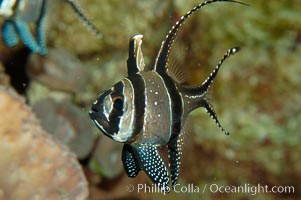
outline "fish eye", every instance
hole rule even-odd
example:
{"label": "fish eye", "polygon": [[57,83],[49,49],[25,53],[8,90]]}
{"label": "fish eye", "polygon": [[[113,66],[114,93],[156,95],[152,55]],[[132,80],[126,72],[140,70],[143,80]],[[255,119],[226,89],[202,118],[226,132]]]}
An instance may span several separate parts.
{"label": "fish eye", "polygon": [[114,109],[119,110],[117,111],[121,111],[123,108],[123,101],[121,97],[118,97],[113,100],[113,105]]}

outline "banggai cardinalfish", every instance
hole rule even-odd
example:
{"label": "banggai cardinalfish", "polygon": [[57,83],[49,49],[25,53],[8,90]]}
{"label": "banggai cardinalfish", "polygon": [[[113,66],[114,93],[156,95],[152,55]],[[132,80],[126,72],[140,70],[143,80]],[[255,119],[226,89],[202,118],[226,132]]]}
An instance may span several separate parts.
{"label": "banggai cardinalfish", "polygon": [[[129,40],[129,56],[127,62],[128,76],[117,83],[112,87],[99,95],[92,105],[91,111],[89,111],[90,116],[97,127],[107,136],[118,142],[124,143],[122,155],[122,161],[126,172],[129,177],[136,177],[140,170],[144,170],[148,177],[164,191],[169,191],[169,183],[170,177],[174,187],[177,183],[180,166],[180,159],[182,151],[184,127],[188,114],[192,111],[200,107],[204,107],[207,112],[224,133],[229,134],[222,127],[206,95],[223,62],[231,55],[237,52],[239,48],[235,47],[228,50],[207,79],[201,85],[195,86],[188,86],[184,84],[185,80],[185,73],[183,69],[176,66],[169,65],[169,56],[171,47],[175,39],[176,34],[183,23],[188,18],[196,11],[204,6],[219,1],[217,0],[211,0],[198,5],[181,17],[170,30],[162,44],[156,59],[154,66],[145,66],[141,49],[143,35],[136,35]],[[166,166],[159,153],[157,147],[167,145],[170,171],[171,177]],[[226,2],[232,2],[241,3],[235,1],[219,0]]]}

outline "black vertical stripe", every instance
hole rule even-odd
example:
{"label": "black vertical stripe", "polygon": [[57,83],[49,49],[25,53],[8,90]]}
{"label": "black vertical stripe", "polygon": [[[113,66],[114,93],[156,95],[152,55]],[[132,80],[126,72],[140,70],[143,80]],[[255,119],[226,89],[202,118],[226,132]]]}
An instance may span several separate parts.
{"label": "black vertical stripe", "polygon": [[[118,133],[119,131],[120,117],[124,114],[123,110],[118,110],[113,108],[109,116],[110,132],[111,133]],[[115,86],[114,84],[114,88],[111,94],[110,94],[112,99],[113,99],[117,97],[124,99],[123,94],[124,96],[124,86],[123,82],[119,81]],[[103,101],[104,100],[100,101],[103,102]]]}
{"label": "black vertical stripe", "polygon": [[175,84],[171,78],[166,74],[164,74],[159,76],[163,77],[162,78],[167,89],[171,100],[172,116],[171,132],[171,136],[169,141],[179,134],[181,130],[182,120],[183,112],[183,108],[181,96],[175,85]]}
{"label": "black vertical stripe", "polygon": [[135,44],[136,40],[133,38],[131,38],[129,44],[129,53],[127,63],[128,75],[131,76],[134,74],[138,73],[139,71],[136,60],[135,49]]}
{"label": "black vertical stripe", "polygon": [[145,106],[145,83],[143,77],[139,74],[135,74],[135,75],[128,77],[128,78],[133,86],[134,90],[134,98],[135,112],[133,134],[137,134],[142,130],[144,122]]}

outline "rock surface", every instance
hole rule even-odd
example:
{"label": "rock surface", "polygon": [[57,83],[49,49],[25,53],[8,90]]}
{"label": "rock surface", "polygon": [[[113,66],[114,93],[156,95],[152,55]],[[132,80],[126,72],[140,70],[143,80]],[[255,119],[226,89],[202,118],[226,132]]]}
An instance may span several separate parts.
{"label": "rock surface", "polygon": [[7,200],[24,199],[34,199],[38,200],[53,199],[72,199],[85,200],[88,196],[87,182],[79,164],[76,159],[75,155],[65,147],[61,145],[51,136],[43,130],[29,108],[24,104],[24,100],[12,90],[0,87],[0,145],[0,199]]}

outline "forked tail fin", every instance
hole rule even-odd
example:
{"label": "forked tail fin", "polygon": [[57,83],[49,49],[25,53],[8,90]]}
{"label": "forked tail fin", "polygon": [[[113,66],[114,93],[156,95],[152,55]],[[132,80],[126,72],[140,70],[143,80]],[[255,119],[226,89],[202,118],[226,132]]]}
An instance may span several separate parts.
{"label": "forked tail fin", "polygon": [[216,76],[221,66],[226,59],[232,55],[238,52],[241,49],[238,47],[234,47],[227,50],[227,51],[222,58],[218,63],[214,69],[204,82],[203,82],[199,88],[201,89],[201,92],[203,92],[207,93],[208,90],[212,84],[214,79]]}
{"label": "forked tail fin", "polygon": [[203,107],[205,108],[207,112],[221,130],[221,131],[227,135],[230,133],[224,129],[218,119],[213,107],[208,100],[206,95],[216,76],[221,66],[226,59],[239,51],[239,47],[234,47],[227,50],[227,51],[211,73],[207,78],[200,86],[192,87],[185,87],[184,92],[185,90],[185,99],[188,111],[189,112],[190,112],[199,107]]}

